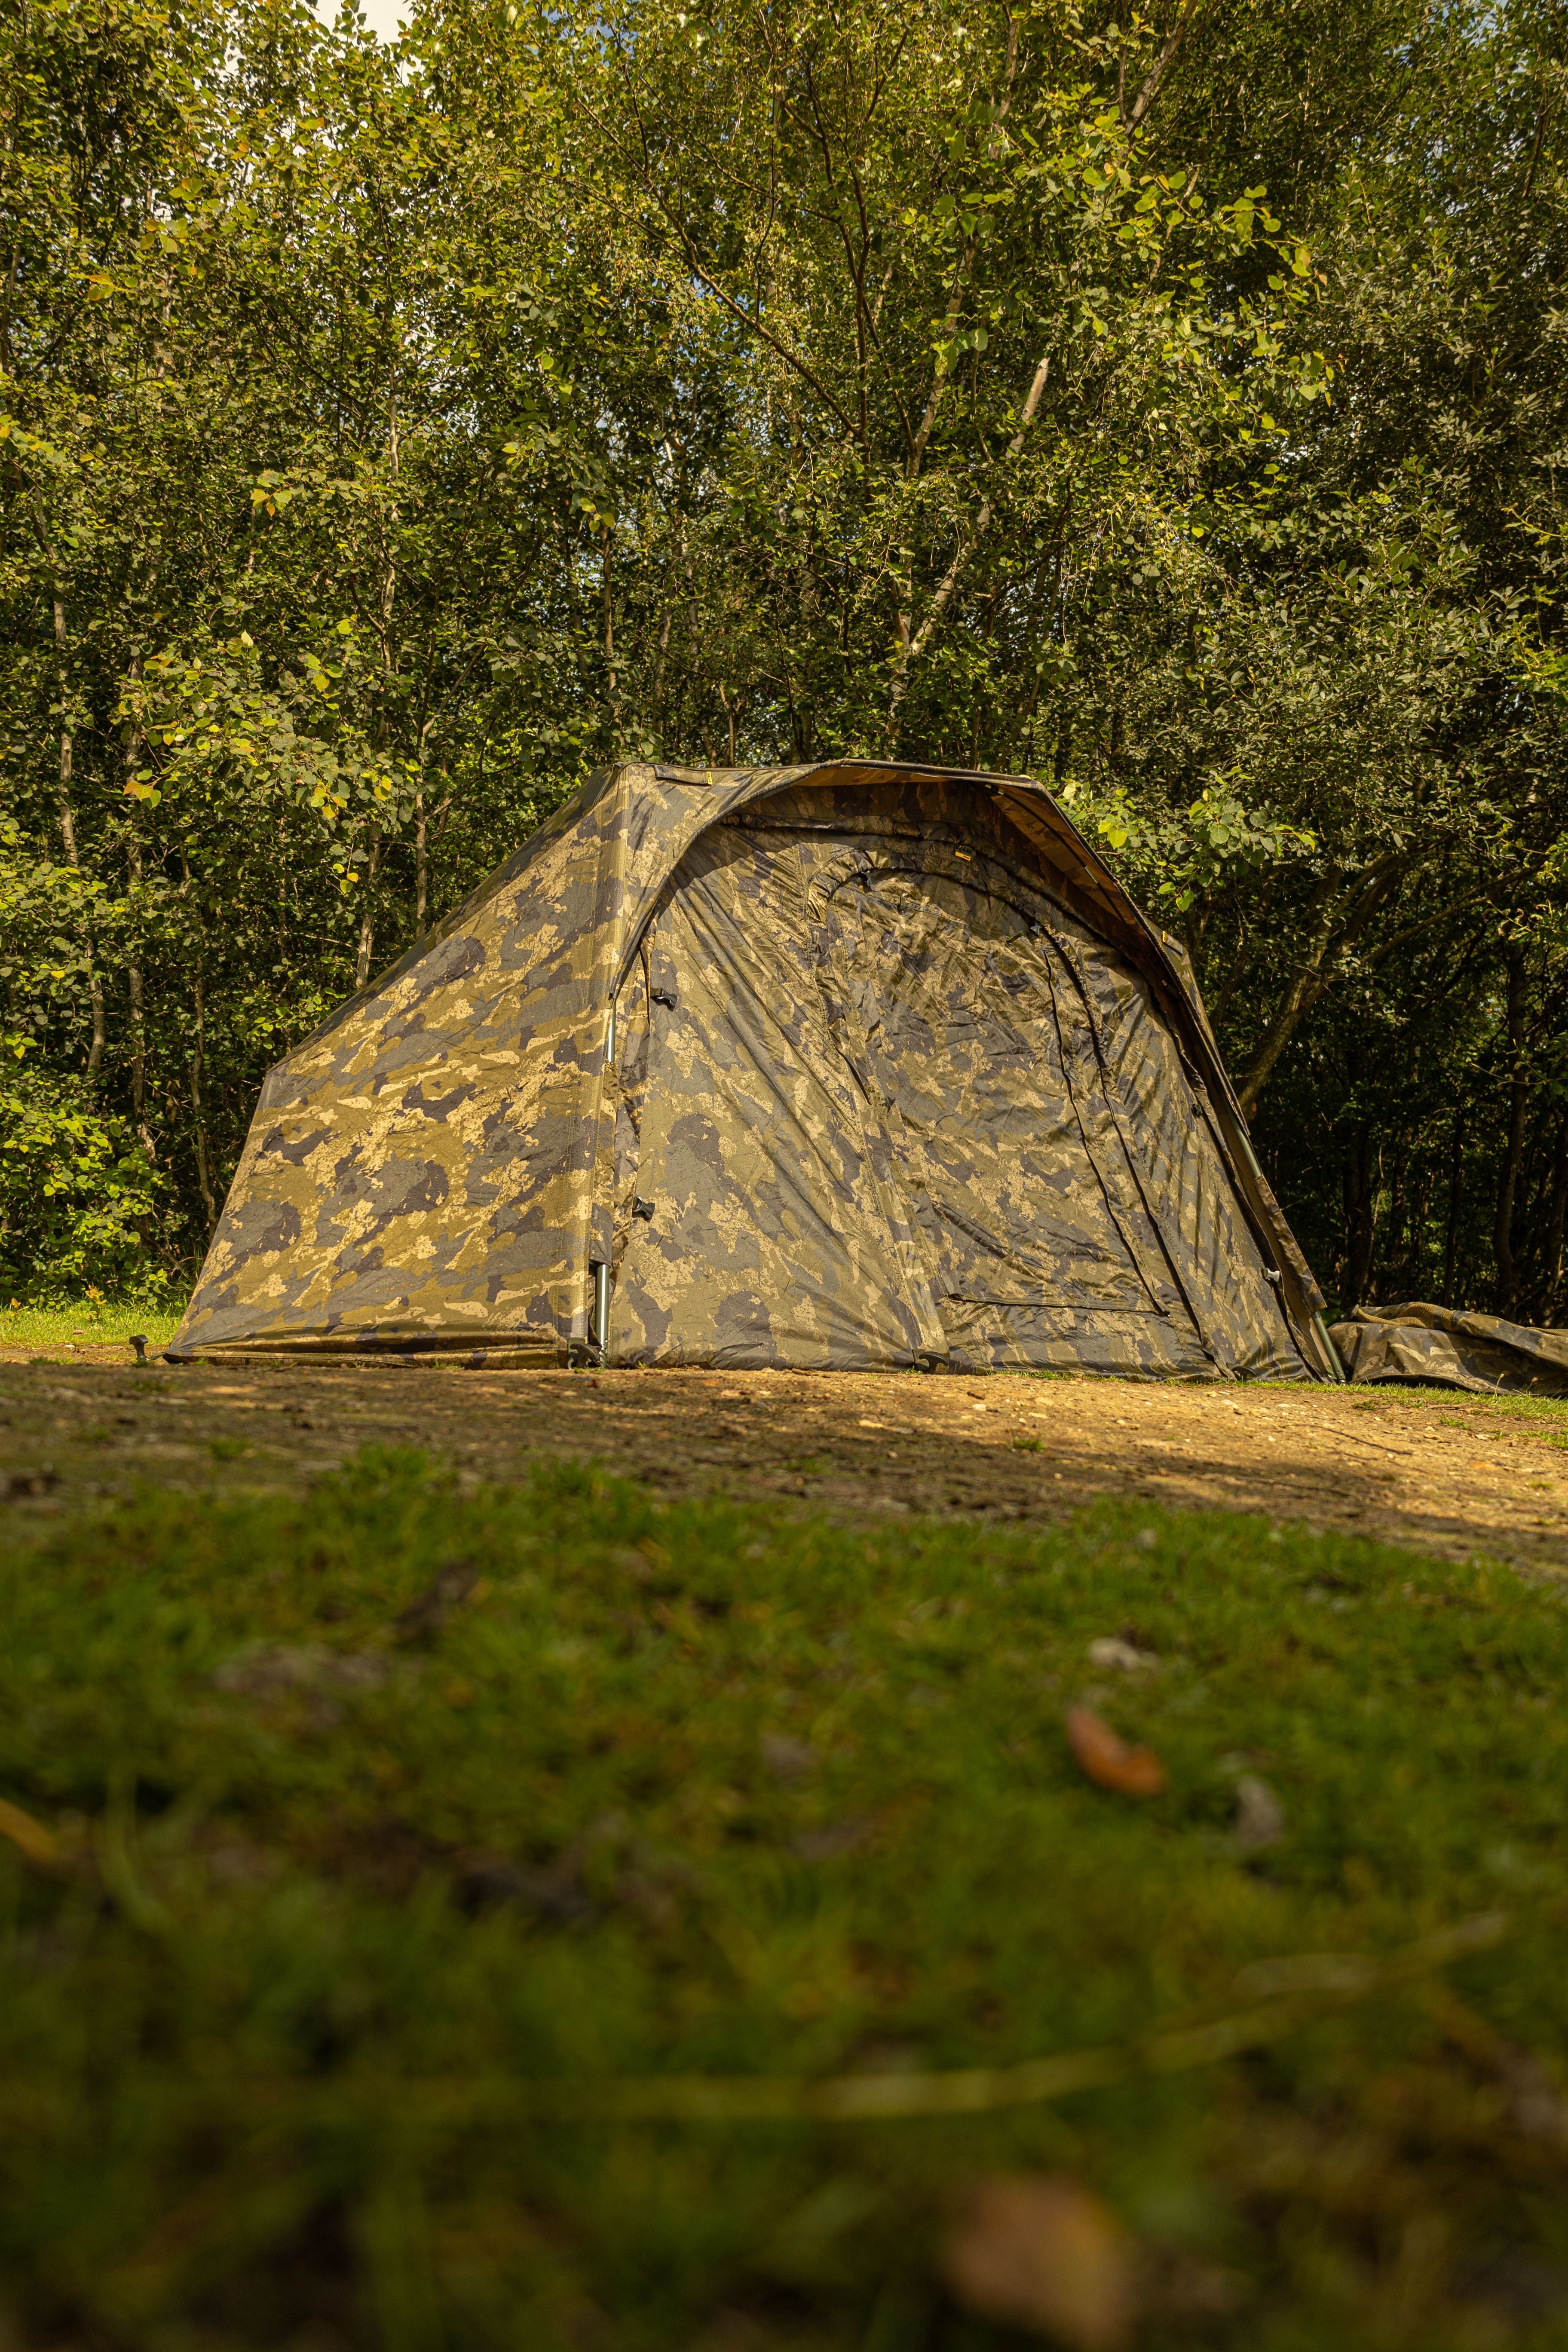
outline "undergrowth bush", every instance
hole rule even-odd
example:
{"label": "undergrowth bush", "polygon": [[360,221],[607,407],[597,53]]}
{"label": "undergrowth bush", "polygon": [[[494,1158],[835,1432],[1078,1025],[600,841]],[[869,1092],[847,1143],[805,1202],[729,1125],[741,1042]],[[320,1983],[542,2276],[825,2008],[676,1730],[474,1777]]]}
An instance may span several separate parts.
{"label": "undergrowth bush", "polygon": [[159,1298],[167,1287],[168,1276],[148,1251],[146,1237],[156,1203],[159,1179],[126,1120],[103,1108],[84,1076],[28,1066],[18,1058],[0,1078],[0,1279],[9,1295],[26,1304],[60,1305],[81,1295],[108,1294],[132,1299]]}

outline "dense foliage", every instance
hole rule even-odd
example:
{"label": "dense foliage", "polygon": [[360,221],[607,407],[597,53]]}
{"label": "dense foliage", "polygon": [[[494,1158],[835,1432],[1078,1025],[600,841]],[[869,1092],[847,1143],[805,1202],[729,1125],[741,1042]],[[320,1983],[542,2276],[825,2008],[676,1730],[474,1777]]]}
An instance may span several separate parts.
{"label": "dense foliage", "polygon": [[5,0],[0,14],[0,970],[7,1075],[0,1092],[0,1263],[15,1289],[146,1282],[199,1259],[268,1061],[453,903],[595,764],[630,751],[726,761],[889,751],[1047,775],[1139,890],[1184,927],[1278,1189],[1341,1301],[1424,1293],[1548,1318],[1560,1306],[1568,1168],[1568,949],[1563,492],[1568,157],[1554,15],[1527,0],[1167,0],[1151,21],[1095,9],[772,0],[754,8],[429,0],[395,49],[279,0]]}

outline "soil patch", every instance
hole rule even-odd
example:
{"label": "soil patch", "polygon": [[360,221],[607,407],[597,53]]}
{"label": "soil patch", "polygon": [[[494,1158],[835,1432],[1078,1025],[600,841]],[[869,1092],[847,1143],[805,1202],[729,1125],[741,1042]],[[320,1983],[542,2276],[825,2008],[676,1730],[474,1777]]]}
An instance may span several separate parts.
{"label": "soil patch", "polygon": [[669,1496],[723,1492],[846,1513],[958,1515],[993,1522],[1059,1521],[1102,1496],[1142,1496],[1174,1508],[1224,1508],[1403,1543],[1450,1559],[1482,1555],[1558,1575],[1568,1570],[1568,1406],[1426,1391],[1173,1386],[1031,1376],[732,1374],[691,1371],[509,1372],[273,1361],[132,1370],[113,1349],[80,1349],[70,1362],[0,1360],[0,1488],[14,1527],[150,1482],[171,1487],[280,1488],[331,1470],[366,1443],[420,1446],[453,1463],[465,1480],[516,1480],[542,1457],[592,1458]]}

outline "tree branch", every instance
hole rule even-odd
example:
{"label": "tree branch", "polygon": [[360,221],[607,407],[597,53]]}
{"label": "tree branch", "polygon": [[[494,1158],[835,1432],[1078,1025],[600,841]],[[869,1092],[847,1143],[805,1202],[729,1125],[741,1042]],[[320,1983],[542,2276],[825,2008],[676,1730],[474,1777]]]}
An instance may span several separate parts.
{"label": "tree branch", "polygon": [[[952,596],[962,572],[988,529],[994,505],[989,494],[981,506],[972,534],[962,536],[950,565],[937,589],[921,627],[903,646],[889,703],[889,728],[893,724],[907,690],[910,666],[924,651]],[[1017,426],[1005,454],[1009,460],[1018,455],[1036,414],[1048,375],[1049,357],[1046,355],[1037,362]]]}
{"label": "tree branch", "polygon": [[1243,1115],[1250,1119],[1264,1087],[1303,1016],[1333,982],[1330,963],[1359,935],[1397,887],[1409,862],[1406,856],[1385,858],[1368,873],[1358,876],[1351,889],[1340,897],[1321,919],[1305,961],[1300,965],[1269,1022],[1237,1090]]}
{"label": "tree branch", "polygon": [[1176,17],[1155,60],[1129,112],[1121,107],[1121,76],[1119,68],[1118,102],[1124,128],[1129,131],[1136,130],[1148,113],[1202,4],[1202,0],[1182,0]]}

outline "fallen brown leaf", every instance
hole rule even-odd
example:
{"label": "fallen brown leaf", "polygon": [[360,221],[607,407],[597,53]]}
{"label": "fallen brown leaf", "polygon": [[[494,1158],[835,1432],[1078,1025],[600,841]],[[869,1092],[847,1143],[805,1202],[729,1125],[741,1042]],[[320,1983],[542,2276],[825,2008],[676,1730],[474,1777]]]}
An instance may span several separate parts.
{"label": "fallen brown leaf", "polygon": [[0,1834],[9,1840],[35,1867],[46,1870],[58,1869],[60,1860],[59,1844],[52,1832],[24,1810],[4,1800],[0,1800]]}
{"label": "fallen brown leaf", "polygon": [[1152,1748],[1127,1745],[1091,1708],[1079,1704],[1069,1710],[1066,1727],[1069,1746],[1080,1768],[1097,1785],[1118,1793],[1148,1798],[1161,1793],[1166,1785],[1163,1765]]}
{"label": "fallen brown leaf", "polygon": [[1093,2192],[1065,2178],[1023,2174],[993,2176],[973,2185],[963,2200],[942,2244],[942,2273],[956,2300],[983,2317],[1055,2338],[1076,2352],[1114,2352],[1129,2340],[1134,2314],[1133,2248],[1114,2215]]}

